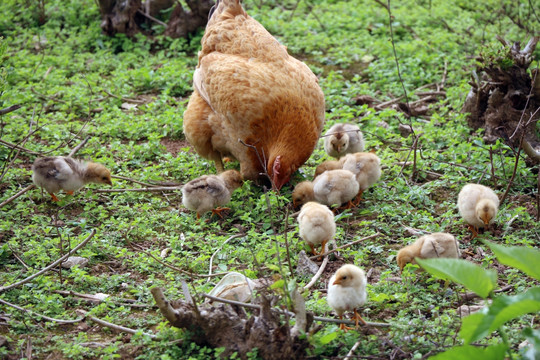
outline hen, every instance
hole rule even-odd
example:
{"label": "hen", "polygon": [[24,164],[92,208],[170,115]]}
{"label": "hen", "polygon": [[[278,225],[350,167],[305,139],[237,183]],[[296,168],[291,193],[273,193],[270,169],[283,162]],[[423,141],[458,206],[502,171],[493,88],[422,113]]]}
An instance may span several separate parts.
{"label": "hen", "polygon": [[218,0],[208,22],[202,43],[198,64],[193,76],[194,90],[184,114],[183,127],[186,138],[193,146],[199,155],[214,161],[218,171],[223,172],[222,158],[226,156],[239,161],[243,179],[254,180],[266,172],[270,177],[275,188],[280,189],[290,178],[291,174],[308,159],[316,145],[324,123],[325,106],[323,94],[319,86],[317,78],[304,63],[288,55],[286,47],[282,45],[260,24],[246,13],[238,0]]}

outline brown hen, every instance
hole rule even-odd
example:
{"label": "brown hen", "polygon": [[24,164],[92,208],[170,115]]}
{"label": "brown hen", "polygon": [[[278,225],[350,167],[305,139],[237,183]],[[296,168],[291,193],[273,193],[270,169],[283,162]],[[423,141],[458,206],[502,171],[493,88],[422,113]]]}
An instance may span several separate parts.
{"label": "brown hen", "polygon": [[225,156],[239,161],[243,178],[254,180],[260,178],[265,171],[270,176],[273,186],[279,190],[289,179],[291,175],[308,159],[316,145],[324,123],[324,96],[318,84],[318,79],[304,63],[288,55],[287,50],[260,24],[246,13],[238,0],[218,0],[208,22],[199,54],[199,62],[194,74],[194,90],[184,114],[183,125],[186,138],[200,155],[215,162],[218,172],[224,171],[222,160]]}

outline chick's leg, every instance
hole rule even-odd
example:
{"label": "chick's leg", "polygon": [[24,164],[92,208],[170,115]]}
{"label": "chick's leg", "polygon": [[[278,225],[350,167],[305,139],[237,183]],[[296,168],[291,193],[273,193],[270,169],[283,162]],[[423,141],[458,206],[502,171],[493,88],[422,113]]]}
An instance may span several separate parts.
{"label": "chick's leg", "polygon": [[354,205],[357,206],[358,206],[363,199],[362,198],[363,190],[360,190],[357,195],[354,201]]}
{"label": "chick's leg", "polygon": [[50,193],[51,197],[52,197],[52,201],[54,202],[58,202],[59,200],[54,193]]}
{"label": "chick's leg", "polygon": [[364,324],[362,325],[367,325],[367,324],[363,318],[360,315],[357,311],[357,309],[354,309],[354,319],[356,324],[356,328],[358,328],[359,324],[359,320],[360,321]]}
{"label": "chick's leg", "polygon": [[472,236],[470,240],[472,240],[478,236],[478,231],[476,227],[472,225],[469,225],[468,228],[472,233]]}
{"label": "chick's leg", "polygon": [[69,195],[73,195],[74,193],[74,191],[67,191],[65,192]]}
{"label": "chick's leg", "polygon": [[[342,323],[341,323],[339,327],[340,327],[340,330],[342,330],[346,332],[349,330],[354,329],[351,327],[349,327]],[[340,320],[343,320],[343,316],[341,314],[339,317]]]}
{"label": "chick's leg", "polygon": [[317,255],[317,252],[316,252],[313,244],[310,243],[308,244],[310,247],[313,255]]}
{"label": "chick's leg", "polygon": [[220,213],[227,210],[230,210],[230,208],[226,208],[218,207],[219,208],[212,209],[212,215],[216,214],[217,215],[222,219],[223,219],[223,215]]}
{"label": "chick's leg", "polygon": [[324,241],[323,239],[322,246],[320,254],[321,255],[325,253],[325,248],[328,241],[328,239],[325,239]]}

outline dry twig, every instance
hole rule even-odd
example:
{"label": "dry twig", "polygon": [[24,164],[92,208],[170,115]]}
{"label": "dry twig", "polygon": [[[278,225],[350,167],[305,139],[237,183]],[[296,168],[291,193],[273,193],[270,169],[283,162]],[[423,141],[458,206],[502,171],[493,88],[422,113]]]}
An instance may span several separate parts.
{"label": "dry twig", "polygon": [[152,339],[156,339],[157,337],[156,335],[149,333],[143,332],[139,330],[136,330],[122,326],[114,324],[90,315],[85,311],[83,310],[77,310],[78,313],[86,318],[87,318],[101,326],[107,327],[117,331],[132,334],[137,334],[141,333],[141,334],[149,337]]}
{"label": "dry twig", "polygon": [[85,319],[84,318],[80,318],[72,320],[66,320],[53,318],[43,315],[31,310],[26,309],[14,304],[8,302],[4,300],[0,299],[0,303],[14,308],[21,311],[25,312],[29,314],[35,315],[44,319],[50,321],[56,322],[60,324],[71,324],[79,322],[80,322]]}
{"label": "dry twig", "polygon": [[7,199],[3,202],[0,204],[0,208],[8,204],[25,193],[36,187],[34,186],[36,185],[32,184],[28,186],[14,195]]}
{"label": "dry twig", "polygon": [[27,283],[36,277],[41,275],[46,272],[55,267],[66,259],[89,242],[95,234],[97,230],[93,229],[92,230],[88,237],[70,251],[60,258],[48,266],[44,268],[38,272],[18,282],[6,286],[0,287],[0,293]]}
{"label": "dry twig", "polygon": [[312,256],[308,259],[314,259],[322,256],[326,256],[330,254],[340,250],[351,246],[358,243],[378,236],[382,234],[378,232],[377,233],[354,241],[339,247],[333,249],[324,253],[319,255]]}

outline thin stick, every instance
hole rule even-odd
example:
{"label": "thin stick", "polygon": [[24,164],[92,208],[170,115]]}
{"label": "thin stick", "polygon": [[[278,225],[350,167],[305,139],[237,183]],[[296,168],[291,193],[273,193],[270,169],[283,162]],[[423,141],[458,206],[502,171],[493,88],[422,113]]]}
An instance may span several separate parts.
{"label": "thin stick", "polygon": [[[246,235],[244,234],[238,234],[230,236],[227,240],[225,240],[221,245],[213,254],[210,259],[209,267],[209,271],[208,276],[211,276],[212,274],[212,268],[213,260],[214,258],[217,254],[223,247],[226,244],[231,240],[235,239],[236,238],[243,237]],[[208,282],[210,279],[207,280],[207,281]]]}
{"label": "thin stick", "polygon": [[0,299],[0,303],[14,308],[21,311],[25,312],[29,314],[35,315],[44,319],[50,321],[56,322],[60,324],[70,324],[80,322],[85,319],[84,318],[80,318],[72,320],[69,320],[57,319],[46,316],[36,312],[35,311],[26,309],[14,304],[8,302],[4,300]]}
{"label": "thin stick", "polygon": [[111,323],[106,321],[87,314],[87,312],[83,310],[77,310],[77,312],[94,322],[101,326],[108,327],[114,330],[131,334],[135,334],[142,333],[142,335],[148,336],[152,339],[156,339],[157,337],[156,335],[149,333],[143,332],[122,326]]}
{"label": "thin stick", "polygon": [[38,155],[42,155],[39,152],[33,151],[18,145],[14,144],[11,143],[4,140],[0,139],[0,143],[6,146],[7,147],[14,149],[17,149],[30,154],[40,156]]}
{"label": "thin stick", "polygon": [[35,185],[33,183],[9,198],[0,204],[0,208],[8,204],[25,193],[35,188]]}
{"label": "thin stick", "polygon": [[[151,20],[161,25],[166,28],[167,26],[167,24],[146,13],[138,9],[137,12],[141,14]],[[148,4],[150,3],[149,1]]]}
{"label": "thin stick", "polygon": [[288,231],[289,209],[289,206],[286,209],[285,223],[284,234],[284,238],[286,247],[287,259],[290,273],[293,274],[292,264],[291,259],[289,246],[288,239],[288,235],[287,237]]}
{"label": "thin stick", "polygon": [[377,233],[358,240],[356,240],[352,242],[339,247],[333,249],[329,251],[319,255],[312,256],[308,259],[314,259],[322,256],[326,256],[330,254],[340,250],[351,246],[358,243],[378,236],[382,234],[378,232]]}
{"label": "thin stick", "polygon": [[152,258],[159,263],[171,269],[187,275],[189,276],[193,276],[201,278],[223,276],[228,274],[228,272],[222,273],[215,273],[211,275],[201,274],[199,274],[184,270],[173,266],[164,262],[157,258],[153,255],[145,250],[139,249],[139,250]]}
{"label": "thin stick", "polygon": [[113,94],[103,89],[102,91],[106,93],[106,94],[110,96],[121,100],[127,102],[138,104],[145,104],[145,102],[141,100],[132,99],[128,98],[124,98]]}
{"label": "thin stick", "polygon": [[90,138],[90,136],[87,136],[84,140],[71,151],[68,156],[71,157],[72,157],[87,143]]}
{"label": "thin stick", "polygon": [[[82,300],[93,303],[104,301],[94,297],[90,294],[84,294],[71,291],[54,290],[53,292],[65,296],[73,296]],[[137,304],[135,300],[122,298],[115,298],[122,301],[111,301],[112,303],[123,306],[127,306],[139,308],[155,308],[156,306],[145,304]]]}
{"label": "thin stick", "polygon": [[142,188],[120,189],[95,189],[94,192],[101,193],[126,192],[152,192],[157,191],[155,192],[164,191],[168,191],[181,190],[182,186],[176,186],[174,187],[162,187]]}
{"label": "thin stick", "polygon": [[[201,295],[214,301],[215,301],[229,304],[248,308],[260,310],[262,306],[258,305],[245,303],[232,300],[225,299],[213,296],[204,293]],[[351,325],[356,323],[351,320],[344,320],[328,318],[314,316],[313,319],[317,321],[332,323],[342,324],[346,324]],[[384,323],[366,322],[367,325],[377,327],[390,327],[391,324]],[[281,313],[286,313],[291,316],[295,316],[294,312],[285,311],[272,308],[271,310]]]}
{"label": "thin stick", "polygon": [[361,339],[356,342],[350,350],[344,359],[345,360],[350,360],[354,352],[358,347],[363,339]]}
{"label": "thin stick", "polygon": [[0,287],[0,293],[27,283],[36,277],[42,274],[55,267],[66,259],[89,242],[95,234],[97,230],[93,229],[87,238],[70,251],[60,258],[48,266],[44,268],[38,272],[20,281],[10,285],[2,287]]}
{"label": "thin stick", "polygon": [[21,106],[21,105],[16,104],[18,105],[13,105],[6,108],[0,109],[0,116],[7,114],[16,110],[22,107]]}
{"label": "thin stick", "polygon": [[523,131],[520,141],[520,142],[516,156],[515,161],[513,172],[507,186],[504,194],[502,198],[501,199],[500,204],[501,206],[504,202],[507,196],[514,179],[516,175],[517,169],[519,163],[520,155],[519,157],[522,148],[523,140],[525,132]]}
{"label": "thin stick", "polygon": [[324,271],[327,265],[329,260],[328,256],[325,256],[323,261],[319,269],[308,284],[301,290],[304,291],[305,291],[312,287],[320,277]]}
{"label": "thin stick", "polygon": [[161,185],[147,183],[143,182],[127,177],[116,175],[111,175],[111,179],[112,178],[129,181],[135,183],[145,186],[150,187],[157,187]]}

